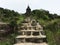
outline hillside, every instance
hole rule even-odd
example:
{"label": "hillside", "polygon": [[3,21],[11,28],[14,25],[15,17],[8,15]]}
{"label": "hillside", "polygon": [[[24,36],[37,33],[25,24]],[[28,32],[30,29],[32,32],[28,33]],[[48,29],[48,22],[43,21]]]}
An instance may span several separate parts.
{"label": "hillside", "polygon": [[[34,18],[34,19],[38,20],[38,21],[44,28],[45,33],[46,32],[48,44],[51,45],[59,45],[60,43],[59,44],[60,40],[60,35],[59,37],[60,33],[60,16],[56,15],[58,14],[54,14],[48,13],[50,12],[42,9],[38,10],[33,10],[31,13],[30,17]],[[1,8],[0,9],[0,22],[5,22],[10,24],[11,26],[11,28],[12,26],[14,31],[16,27],[17,29],[18,25],[22,24],[21,23],[24,19],[26,17],[25,14],[19,14],[19,13],[12,10]],[[13,39],[14,39],[16,35],[14,32],[13,35],[8,36],[9,40],[5,41],[2,42],[2,45],[12,45],[11,43],[13,42],[11,42],[12,40]],[[11,37],[10,38],[10,36],[11,36]],[[12,37],[13,37],[14,38],[12,38]],[[11,40],[10,41],[10,39],[11,39]],[[0,44],[1,44],[1,43],[0,42]],[[4,43],[5,44],[3,44],[3,43]]]}
{"label": "hillside", "polygon": [[11,23],[10,22],[14,20],[17,20],[15,21],[19,20],[21,20],[19,19],[23,17],[21,15],[23,14],[18,14],[20,13],[13,11],[15,10],[3,9],[5,8],[0,8],[0,21]]}
{"label": "hillside", "polygon": [[50,14],[49,11],[43,10],[33,10],[32,13],[34,18],[38,20],[42,26],[43,26],[47,36],[47,40],[49,45],[60,45],[59,41],[60,43],[60,35],[59,37],[60,33],[60,16],[59,16],[56,14]]}

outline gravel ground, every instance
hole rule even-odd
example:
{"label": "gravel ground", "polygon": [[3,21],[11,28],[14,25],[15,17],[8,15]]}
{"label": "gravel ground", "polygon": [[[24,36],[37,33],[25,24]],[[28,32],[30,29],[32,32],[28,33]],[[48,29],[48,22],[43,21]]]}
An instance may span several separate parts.
{"label": "gravel ground", "polygon": [[18,44],[13,44],[16,45],[49,45],[46,43],[16,43]]}

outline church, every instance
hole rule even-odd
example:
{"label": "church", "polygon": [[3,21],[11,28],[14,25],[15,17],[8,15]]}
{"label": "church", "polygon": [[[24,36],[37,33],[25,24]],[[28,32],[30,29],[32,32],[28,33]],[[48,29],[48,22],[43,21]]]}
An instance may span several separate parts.
{"label": "church", "polygon": [[33,43],[37,43],[46,42],[46,36],[42,26],[40,25],[38,21],[33,18],[30,17],[31,13],[31,10],[29,6],[28,6],[26,10],[25,17],[26,15],[26,17],[22,23],[20,24],[23,24],[19,27],[18,28],[19,30],[18,31],[19,35],[17,36],[15,40],[16,40],[16,44],[14,45],[21,43],[29,42]]}

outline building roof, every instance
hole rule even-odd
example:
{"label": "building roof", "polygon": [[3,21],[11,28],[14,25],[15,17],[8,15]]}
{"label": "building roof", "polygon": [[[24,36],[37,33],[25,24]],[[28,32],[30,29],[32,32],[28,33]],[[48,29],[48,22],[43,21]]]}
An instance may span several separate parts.
{"label": "building roof", "polygon": [[29,4],[27,8],[29,10],[30,9]]}

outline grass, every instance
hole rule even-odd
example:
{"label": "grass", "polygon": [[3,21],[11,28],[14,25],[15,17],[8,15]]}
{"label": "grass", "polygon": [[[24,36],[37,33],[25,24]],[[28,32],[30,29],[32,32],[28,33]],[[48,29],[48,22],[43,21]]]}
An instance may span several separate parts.
{"label": "grass", "polygon": [[13,45],[14,44],[14,40],[17,34],[10,34],[12,35],[8,35],[5,40],[1,41],[0,40],[0,45]]}
{"label": "grass", "polygon": [[56,45],[53,33],[51,31],[47,30],[46,29],[46,33],[48,44],[51,45]]}
{"label": "grass", "polygon": [[0,45],[13,45],[10,40],[4,40],[6,41],[2,41],[1,40]]}

